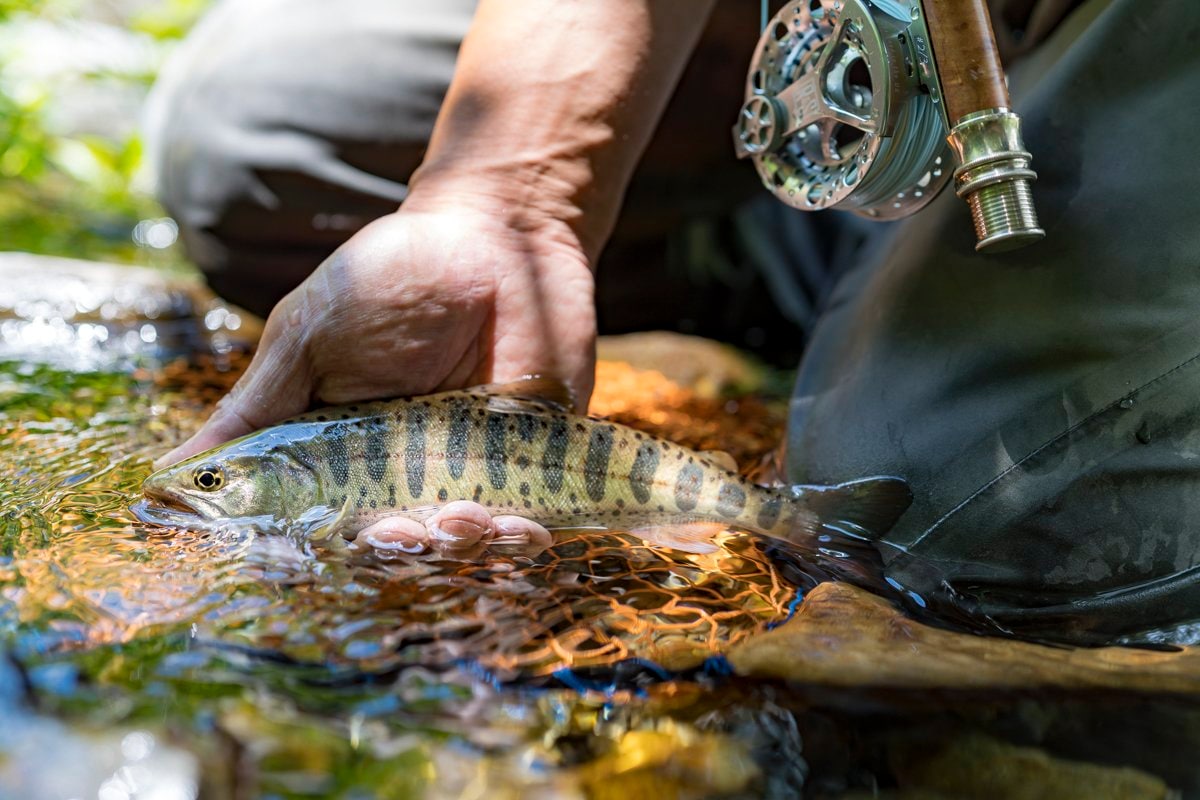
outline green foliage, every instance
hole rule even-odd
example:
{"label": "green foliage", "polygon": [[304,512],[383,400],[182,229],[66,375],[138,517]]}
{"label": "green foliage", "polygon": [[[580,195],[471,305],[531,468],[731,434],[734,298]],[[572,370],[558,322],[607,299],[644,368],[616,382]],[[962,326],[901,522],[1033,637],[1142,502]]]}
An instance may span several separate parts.
{"label": "green foliage", "polygon": [[[55,255],[157,264],[177,264],[180,255],[139,249],[130,237],[137,221],[164,214],[152,198],[134,188],[134,178],[141,166],[143,147],[137,135],[109,136],[57,131],[50,123],[58,86],[14,80],[5,53],[0,50],[0,250],[18,250]],[[161,42],[181,39],[211,0],[166,0],[139,10],[123,21],[125,28]],[[53,22],[73,21],[99,4],[85,0],[0,0],[0,27],[27,22],[34,17]],[[154,75],[97,73],[70,75],[71,80],[99,91],[121,82],[145,90]]]}
{"label": "green foliage", "polygon": [[[148,35],[160,41],[181,39],[191,28],[210,4],[211,0],[168,0],[140,12],[133,17],[130,22],[131,29]],[[17,2],[17,0],[0,0],[0,2]]]}

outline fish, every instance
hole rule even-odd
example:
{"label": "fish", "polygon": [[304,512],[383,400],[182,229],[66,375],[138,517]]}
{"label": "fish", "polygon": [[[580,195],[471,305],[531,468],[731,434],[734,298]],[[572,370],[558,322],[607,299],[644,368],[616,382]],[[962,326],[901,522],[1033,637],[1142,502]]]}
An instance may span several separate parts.
{"label": "fish", "polygon": [[907,483],[896,477],[876,477],[829,486],[759,486],[729,468],[725,460],[608,420],[575,415],[563,385],[533,376],[516,382],[402,399],[367,402],[319,409],[291,418],[155,472],[144,481],[143,520],[160,524],[211,523],[238,518],[297,520],[320,508],[332,516],[325,533],[335,530],[345,538],[393,515],[423,522],[449,503],[466,499],[481,504],[494,515],[516,515],[536,521],[548,529],[596,527],[621,530],[681,549],[702,552],[713,550],[688,532],[693,525],[716,524],[811,548],[830,533],[872,541],[886,532],[912,501]]}

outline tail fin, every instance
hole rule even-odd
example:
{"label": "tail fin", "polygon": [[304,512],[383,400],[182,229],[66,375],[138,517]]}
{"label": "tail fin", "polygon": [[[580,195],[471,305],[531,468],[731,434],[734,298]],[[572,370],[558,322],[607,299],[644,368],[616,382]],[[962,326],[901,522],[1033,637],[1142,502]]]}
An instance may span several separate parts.
{"label": "tail fin", "polygon": [[792,492],[796,499],[816,515],[819,524],[825,528],[855,538],[877,540],[889,531],[912,502],[912,494],[905,480],[893,477],[873,477],[830,486],[792,486]]}
{"label": "tail fin", "polygon": [[894,596],[900,587],[887,578],[878,540],[888,532],[911,503],[912,495],[905,481],[891,477],[874,477],[831,486],[791,486],[792,500],[806,512],[793,515],[797,527],[790,537],[791,543],[773,542],[766,547],[767,554],[791,582],[806,591],[822,581],[839,580],[851,583],[883,596]]}

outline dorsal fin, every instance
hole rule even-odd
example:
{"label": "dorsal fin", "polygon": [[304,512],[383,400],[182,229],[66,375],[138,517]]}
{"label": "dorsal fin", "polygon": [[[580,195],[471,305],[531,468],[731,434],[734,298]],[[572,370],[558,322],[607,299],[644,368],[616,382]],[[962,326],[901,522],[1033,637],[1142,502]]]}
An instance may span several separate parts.
{"label": "dorsal fin", "polygon": [[490,408],[500,411],[525,412],[532,411],[574,413],[574,399],[570,390],[564,383],[556,378],[537,375],[530,375],[511,382],[481,385],[466,389],[468,393],[488,396]]}
{"label": "dorsal fin", "polygon": [[737,472],[739,468],[737,461],[729,452],[719,449],[712,449],[700,451],[702,455],[714,464],[730,472]]}

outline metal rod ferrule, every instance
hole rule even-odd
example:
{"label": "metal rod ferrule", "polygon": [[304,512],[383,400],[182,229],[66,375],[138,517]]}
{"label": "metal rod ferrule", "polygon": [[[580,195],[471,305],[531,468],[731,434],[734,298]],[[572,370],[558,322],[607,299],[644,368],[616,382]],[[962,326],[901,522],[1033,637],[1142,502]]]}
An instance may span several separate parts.
{"label": "metal rod ferrule", "polygon": [[1045,234],[1039,223],[1033,203],[1031,186],[1037,175],[1030,167],[1031,157],[1020,136],[1020,117],[1006,108],[992,108],[965,115],[954,124],[947,139],[960,164],[954,174],[956,193],[970,205],[977,236],[976,251],[993,253],[1020,248],[1042,239]]}

